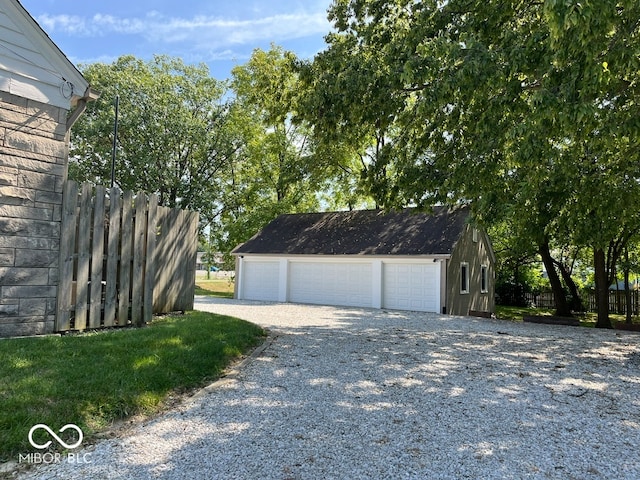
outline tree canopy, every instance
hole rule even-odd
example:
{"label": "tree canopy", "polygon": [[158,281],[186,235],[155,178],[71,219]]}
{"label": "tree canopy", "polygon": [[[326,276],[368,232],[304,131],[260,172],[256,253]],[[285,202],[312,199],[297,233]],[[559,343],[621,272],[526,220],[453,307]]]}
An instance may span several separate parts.
{"label": "tree canopy", "polygon": [[110,177],[115,115],[114,99],[119,95],[119,111],[115,171],[115,183],[123,189],[140,190],[158,194],[161,205],[200,211],[201,228],[210,227],[210,236],[219,251],[227,251],[246,240],[278,214],[318,210],[329,207],[340,209],[353,206],[361,200],[353,191],[356,168],[348,169],[349,164],[339,146],[318,144],[311,135],[310,125],[305,122],[294,122],[303,90],[296,67],[297,60],[293,54],[273,45],[269,51],[255,50],[248,62],[235,68],[231,79],[223,82],[211,78],[206,65],[187,65],[182,60],[165,56],[156,56],[149,62],[127,55],[110,64],[97,63],[82,67],[84,75],[101,94],[100,98],[89,106],[74,128],[71,143],[70,178],[108,185]]}
{"label": "tree canopy", "polygon": [[101,94],[98,101],[91,103],[72,132],[70,176],[81,181],[108,184],[110,179],[113,138],[114,100],[119,95],[119,114],[115,172],[115,183],[123,189],[142,190],[158,194],[162,205],[197,210],[206,218],[214,215],[219,202],[220,176],[234,160],[243,144],[231,121],[225,84],[210,77],[207,66],[187,65],[177,58],[158,56],[148,62],[124,55],[112,64],[94,63],[83,68],[83,74]]}
{"label": "tree canopy", "polygon": [[[544,258],[552,242],[569,242],[593,249],[598,291],[606,293],[614,262],[631,235],[637,230],[640,220],[631,200],[640,194],[640,167],[639,148],[640,6],[634,0],[595,0],[579,3],[550,0],[540,2],[484,0],[417,1],[413,0],[336,0],[329,11],[337,32],[328,36],[328,48],[307,67],[314,91],[310,98],[318,119],[315,123],[326,139],[347,132],[383,132],[384,149],[365,170],[370,191],[386,206],[413,204],[425,207],[437,202],[470,202],[479,221],[491,222],[506,219],[516,224],[521,235],[532,240]],[[605,313],[599,316],[598,326],[609,326]],[[550,262],[546,270],[556,270]]]}

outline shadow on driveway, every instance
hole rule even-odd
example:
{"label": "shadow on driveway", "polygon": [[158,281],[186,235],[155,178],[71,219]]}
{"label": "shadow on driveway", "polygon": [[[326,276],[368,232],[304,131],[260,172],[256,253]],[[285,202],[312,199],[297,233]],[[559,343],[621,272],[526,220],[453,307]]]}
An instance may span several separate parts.
{"label": "shadow on driveway", "polygon": [[97,445],[93,463],[83,467],[51,467],[46,478],[235,478],[243,479],[390,478],[462,479],[542,478],[640,478],[640,464],[637,453],[640,446],[640,351],[638,336],[631,334],[420,313],[233,301],[198,296],[196,308],[250,320],[270,329],[276,338],[233,378],[224,380],[171,413],[135,429],[126,438]]}

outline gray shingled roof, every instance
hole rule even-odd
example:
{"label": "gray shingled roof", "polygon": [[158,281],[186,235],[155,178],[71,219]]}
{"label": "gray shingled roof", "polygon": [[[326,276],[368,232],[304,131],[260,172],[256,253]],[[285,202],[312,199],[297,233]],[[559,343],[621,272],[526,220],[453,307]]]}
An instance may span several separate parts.
{"label": "gray shingled roof", "polygon": [[433,213],[419,212],[413,209],[398,211],[365,210],[323,213],[297,214],[281,215],[266,226],[257,234],[245,243],[236,247],[232,253],[237,254],[272,254],[295,255],[305,254],[328,255],[426,255],[451,254],[455,243],[460,237],[467,222],[469,213],[467,208],[449,209],[445,207],[434,207]]}

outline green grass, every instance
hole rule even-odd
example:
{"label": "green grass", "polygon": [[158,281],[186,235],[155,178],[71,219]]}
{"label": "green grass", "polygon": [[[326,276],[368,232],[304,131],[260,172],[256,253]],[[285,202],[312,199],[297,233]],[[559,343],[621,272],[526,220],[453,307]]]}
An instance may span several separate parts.
{"label": "green grass", "polygon": [[[496,318],[512,321],[522,321],[524,316],[550,316],[554,315],[554,309],[541,309],[529,307],[513,307],[496,305]],[[595,326],[598,315],[594,312],[587,312],[587,313],[578,317],[580,321],[580,326],[591,327]],[[616,324],[625,322],[625,316],[618,314],[609,314],[612,323]],[[632,318],[634,323],[639,323],[640,320],[637,316]]]}
{"label": "green grass", "polygon": [[234,283],[227,278],[212,278],[208,280],[206,278],[198,277],[196,281],[195,295],[206,295],[224,298],[233,298],[234,290]]}
{"label": "green grass", "polygon": [[513,321],[523,321],[523,316],[536,315],[553,315],[554,311],[550,309],[541,309],[525,307],[516,307],[496,305],[496,318]]}
{"label": "green grass", "polygon": [[[0,340],[0,462],[17,459],[17,455],[35,452],[27,440],[29,429],[35,424],[44,423],[56,431],[67,423],[79,425],[87,439],[117,421],[138,414],[148,415],[162,410],[171,395],[187,393],[216,379],[230,362],[262,341],[264,332],[260,327],[238,319],[200,312],[189,312],[184,315],[171,316],[155,319],[151,325],[140,329],[127,328],[74,335]],[[49,438],[42,430],[42,444]]]}

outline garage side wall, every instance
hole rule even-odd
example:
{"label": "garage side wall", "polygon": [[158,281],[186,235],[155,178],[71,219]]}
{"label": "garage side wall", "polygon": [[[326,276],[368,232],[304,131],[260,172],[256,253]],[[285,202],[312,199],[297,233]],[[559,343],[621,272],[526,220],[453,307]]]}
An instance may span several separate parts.
{"label": "garage side wall", "polygon": [[[454,315],[468,315],[472,312],[480,312],[484,314],[495,313],[495,280],[493,251],[488,236],[482,231],[467,225],[461,237],[456,244],[448,265],[447,279],[447,313]],[[468,291],[463,293],[461,265],[466,265],[468,280]],[[482,291],[482,284],[483,266],[485,270],[486,289]]]}
{"label": "garage side wall", "polygon": [[66,122],[67,110],[20,97],[0,91],[0,337],[38,334],[52,332],[54,327],[58,278],[62,193],[66,170],[67,149]]}

